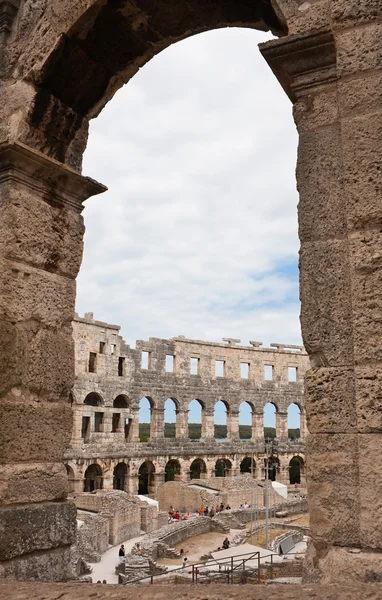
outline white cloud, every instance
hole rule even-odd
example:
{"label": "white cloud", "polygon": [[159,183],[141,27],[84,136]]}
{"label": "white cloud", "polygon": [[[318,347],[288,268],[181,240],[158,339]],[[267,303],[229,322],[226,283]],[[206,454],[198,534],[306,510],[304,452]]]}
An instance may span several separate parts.
{"label": "white cloud", "polygon": [[296,280],[284,266],[296,264],[298,247],[295,180],[294,176],[297,137],[291,114],[291,104],[257,49],[257,43],[267,36],[248,30],[226,29],[199,35],[172,46],[153,59],[121,90],[92,124],[83,172],[108,185],[109,193],[88,200],[84,213],[86,227],[84,262],[79,276],[77,306],[78,312],[93,311],[96,318],[121,324],[125,339],[133,345],[136,338],[169,337],[180,334],[199,339],[219,340],[224,336],[271,341],[300,342],[298,291]]}

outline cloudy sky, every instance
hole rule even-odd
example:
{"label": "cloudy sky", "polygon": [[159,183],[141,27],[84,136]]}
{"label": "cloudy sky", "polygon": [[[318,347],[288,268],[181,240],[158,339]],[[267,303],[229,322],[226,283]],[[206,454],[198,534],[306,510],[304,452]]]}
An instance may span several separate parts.
{"label": "cloudy sky", "polygon": [[297,139],[290,102],[258,50],[257,43],[270,39],[271,35],[249,30],[231,28],[198,35],[172,46],[153,59],[120,91],[91,125],[83,172],[108,186],[108,193],[87,201],[84,215],[86,227],[84,260],[78,281],[77,312],[93,311],[96,319],[121,324],[123,338],[134,347],[136,339],[147,339],[151,336],[170,338],[181,334],[191,338],[218,341],[223,337],[238,337],[245,345],[250,341],[301,343],[299,319],[298,280],[297,194],[294,175],[296,158]]}

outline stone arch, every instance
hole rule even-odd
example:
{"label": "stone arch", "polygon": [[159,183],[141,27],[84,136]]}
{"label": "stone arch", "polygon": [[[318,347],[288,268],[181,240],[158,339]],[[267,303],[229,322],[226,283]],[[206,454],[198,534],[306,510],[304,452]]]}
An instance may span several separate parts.
{"label": "stone arch", "polygon": [[298,456],[293,456],[289,463],[289,484],[301,484],[301,480],[303,473],[305,464],[303,458],[297,455]]}
{"label": "stone arch", "polygon": [[253,474],[257,473],[256,472],[256,461],[251,457],[248,456],[244,457],[240,463],[240,473],[251,473],[253,469]]}
{"label": "stone arch", "polygon": [[221,458],[216,461],[215,466],[215,477],[223,477],[230,476],[232,471],[232,463],[229,459],[225,458]]}
{"label": "stone arch", "polygon": [[274,455],[272,455],[267,458],[269,459],[264,459],[265,471],[266,469],[266,463],[268,466],[268,479],[271,481],[276,481],[280,468],[280,461],[278,457]]}
{"label": "stone arch", "polygon": [[214,435],[215,439],[224,439],[230,437],[229,424],[230,426],[230,412],[231,414],[230,406],[228,402],[220,398],[215,402],[214,407]]}
{"label": "stone arch", "polygon": [[254,404],[246,399],[240,403],[239,408],[239,439],[251,439],[253,436]]}
{"label": "stone arch", "polygon": [[130,401],[127,395],[123,394],[119,394],[113,401],[113,408],[126,409],[130,407]]}
{"label": "stone arch", "polygon": [[164,438],[172,438],[177,437],[177,424],[179,409],[179,403],[176,399],[172,397],[168,397],[164,404]]}
{"label": "stone arch", "polygon": [[85,472],[84,477],[84,492],[92,492],[99,489],[103,489],[103,472],[100,466],[96,463],[92,463],[92,464],[88,466]]}
{"label": "stone arch", "polygon": [[76,478],[75,476],[75,472],[72,466],[66,463],[65,466],[67,474],[68,482],[68,493],[69,495],[75,492],[75,482]]}
{"label": "stone arch", "polygon": [[140,466],[138,472],[138,493],[142,495],[150,494],[155,492],[155,467],[152,461],[146,459]]}
{"label": "stone arch", "polygon": [[113,471],[113,489],[121,490],[126,491],[127,480],[128,472],[128,467],[126,463],[120,461],[115,467]]}
{"label": "stone arch", "polygon": [[171,459],[166,463],[165,468],[165,482],[170,481],[174,481],[178,479],[181,473],[181,467],[180,462],[176,459]]}
{"label": "stone arch", "polygon": [[269,438],[276,437],[277,433],[277,419],[278,407],[275,402],[267,402],[263,408],[263,419],[264,437]]}
{"label": "stone arch", "polygon": [[287,412],[287,423],[288,439],[299,439],[301,436],[301,408],[297,402],[293,402],[288,405]]}
{"label": "stone arch", "polygon": [[97,393],[95,392],[90,392],[92,393],[87,394],[83,402],[84,405],[96,407],[101,406],[104,404],[103,398]]}
{"label": "stone arch", "polygon": [[155,426],[153,417],[153,413],[155,406],[153,399],[149,396],[144,396],[140,399],[139,404],[138,420],[139,426],[139,438],[141,442],[145,442],[152,438],[153,433],[153,429]]}
{"label": "stone arch", "polygon": [[205,404],[201,399],[195,398],[191,400],[188,406],[188,437],[191,439],[199,439],[204,436],[205,428]]}
{"label": "stone arch", "polygon": [[[208,0],[201,0],[196,7],[187,2],[164,2],[157,4],[152,0],[147,2],[144,10],[133,12],[129,1],[105,2],[88,0],[88,9],[81,13],[74,9],[60,18],[60,36],[56,37],[50,22],[47,20],[47,34],[43,49],[29,53],[29,64],[24,76],[32,76],[36,91],[32,109],[27,118],[31,133],[27,140],[41,151],[56,159],[78,168],[86,141],[86,133],[89,119],[96,117],[119,88],[126,83],[147,61],[173,43],[195,34],[214,29],[237,26],[274,32],[277,36],[286,33],[286,27],[279,13],[275,12],[270,2],[234,2],[226,0],[213,4]],[[33,64],[34,53],[39,59]]]}
{"label": "stone arch", "polygon": [[194,459],[191,464],[190,467],[190,480],[195,479],[200,479],[205,478],[205,477],[207,473],[207,468],[206,463],[202,458],[198,457],[198,458]]}

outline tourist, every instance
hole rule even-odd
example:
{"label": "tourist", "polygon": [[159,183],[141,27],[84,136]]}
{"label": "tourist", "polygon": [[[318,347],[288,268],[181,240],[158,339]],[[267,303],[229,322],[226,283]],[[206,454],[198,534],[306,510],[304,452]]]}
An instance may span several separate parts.
{"label": "tourist", "polygon": [[187,564],[188,560],[186,556],[185,556],[182,561],[182,565],[185,570],[187,568]]}
{"label": "tourist", "polygon": [[137,542],[134,547],[134,550],[135,554],[140,555],[142,555],[142,550],[140,544]]}
{"label": "tourist", "polygon": [[174,517],[175,521],[179,521],[180,519],[180,515],[178,509],[175,513]]}
{"label": "tourist", "polygon": [[220,505],[220,511],[224,511],[224,505],[222,502]]}
{"label": "tourist", "polygon": [[209,515],[209,511],[208,507],[209,506],[205,507],[204,512],[204,516],[208,517],[207,516]]}
{"label": "tourist", "polygon": [[215,512],[217,515],[220,511],[220,509],[219,505],[216,505]]}
{"label": "tourist", "polygon": [[223,549],[225,550],[229,549],[230,545],[230,543],[228,537],[226,537],[223,542]]}
{"label": "tourist", "polygon": [[191,518],[191,515],[189,511],[188,510],[184,516],[184,520],[187,520]]}
{"label": "tourist", "polygon": [[226,510],[231,510],[231,509],[230,505],[227,505],[225,509]]}
{"label": "tourist", "polygon": [[123,543],[120,547],[119,552],[119,559],[120,563],[124,563],[125,561],[125,549]]}
{"label": "tourist", "polygon": [[202,505],[199,510],[199,512],[200,516],[204,516],[204,508]]}
{"label": "tourist", "polygon": [[212,507],[209,514],[211,518],[215,516],[215,512],[213,507]]}

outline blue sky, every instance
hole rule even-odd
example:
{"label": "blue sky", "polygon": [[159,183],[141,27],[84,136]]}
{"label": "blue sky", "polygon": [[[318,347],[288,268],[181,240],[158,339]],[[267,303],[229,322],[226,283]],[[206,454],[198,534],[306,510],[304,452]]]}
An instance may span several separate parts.
{"label": "blue sky", "polygon": [[258,42],[270,39],[271,35],[250,30],[229,28],[198,35],[171,46],[153,59],[120,91],[91,125],[83,172],[108,186],[109,191],[86,202],[84,216],[86,228],[84,258],[77,285],[77,312],[93,311],[97,319],[120,324],[123,337],[133,348],[138,338],[183,336],[220,342],[222,337],[240,338],[244,345],[253,340],[301,344],[299,316],[298,279],[297,193],[295,179],[297,135],[293,121],[291,103],[257,49]]}

